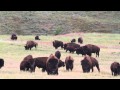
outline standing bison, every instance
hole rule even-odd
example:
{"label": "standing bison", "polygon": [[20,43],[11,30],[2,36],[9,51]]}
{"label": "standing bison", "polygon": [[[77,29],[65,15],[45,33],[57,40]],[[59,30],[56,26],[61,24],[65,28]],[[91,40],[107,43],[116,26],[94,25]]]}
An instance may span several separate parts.
{"label": "standing bison", "polygon": [[112,74],[112,75],[116,76],[120,74],[120,64],[117,62],[113,62],[110,67]]}
{"label": "standing bison", "polygon": [[92,69],[92,73],[94,71],[93,68],[94,67],[96,66],[99,72],[100,72],[99,64],[97,60],[94,58],[90,56],[86,55],[85,56],[84,58],[81,62],[82,68],[84,73],[89,72],[90,72],[90,69]]}
{"label": "standing bison", "polygon": [[64,48],[63,47],[63,42],[61,41],[56,40],[54,41],[53,42],[53,48],[54,46],[56,50],[58,47]]}
{"label": "standing bison", "polygon": [[55,55],[59,60],[61,56],[61,52],[59,51],[57,51],[56,50]]}
{"label": "standing bison", "polygon": [[0,67],[1,69],[4,65],[4,59],[0,58]]}
{"label": "standing bison", "polygon": [[56,56],[55,57],[52,53],[48,58],[46,62],[46,67],[47,73],[48,75],[52,74],[53,75],[57,74],[58,76],[58,68],[59,60]]}
{"label": "standing bison", "polygon": [[35,36],[35,40],[40,40],[39,36],[37,36],[39,35]]}
{"label": "standing bison", "polygon": [[35,47],[35,49],[38,45],[39,44],[33,41],[27,41],[26,45],[24,46],[25,48],[25,50],[31,50],[31,48]]}
{"label": "standing bison", "polygon": [[11,36],[11,40],[17,40],[17,35],[16,34],[12,34]]}
{"label": "standing bison", "polygon": [[70,71],[68,70],[70,69],[72,71],[74,64],[73,66],[74,60],[71,56],[67,56],[69,57],[66,57],[65,62],[66,66],[66,70]]}
{"label": "standing bison", "polygon": [[83,38],[81,37],[78,38],[78,43],[82,44],[83,42]]}
{"label": "standing bison", "polygon": [[27,55],[26,58],[25,56],[23,60],[20,64],[20,70],[23,71],[27,71],[34,72],[34,68],[35,62],[32,56],[33,55]]}

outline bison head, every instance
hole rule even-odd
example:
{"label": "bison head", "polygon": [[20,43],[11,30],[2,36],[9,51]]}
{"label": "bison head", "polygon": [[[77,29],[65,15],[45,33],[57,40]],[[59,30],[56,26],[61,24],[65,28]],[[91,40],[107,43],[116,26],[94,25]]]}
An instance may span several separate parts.
{"label": "bison head", "polygon": [[26,51],[27,50],[30,48],[28,46],[24,46]]}

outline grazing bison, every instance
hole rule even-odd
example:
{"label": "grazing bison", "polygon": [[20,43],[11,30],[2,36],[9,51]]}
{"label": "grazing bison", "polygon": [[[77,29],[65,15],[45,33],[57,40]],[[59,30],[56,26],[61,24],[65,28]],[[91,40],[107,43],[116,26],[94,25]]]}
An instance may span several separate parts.
{"label": "grazing bison", "polygon": [[46,62],[46,68],[48,76],[50,74],[56,75],[55,74],[59,75],[58,74],[58,68],[59,60],[56,56],[55,57],[52,53],[48,58]]}
{"label": "grazing bison", "polygon": [[66,49],[66,53],[68,50],[71,54],[71,52],[74,53],[75,52],[75,48],[72,46],[67,46]]}
{"label": "grazing bison", "polygon": [[57,51],[56,50],[55,55],[59,60],[61,56],[61,52],[59,51]]}
{"label": "grazing bison", "polygon": [[72,39],[71,42],[72,43],[76,42],[76,39]]}
{"label": "grazing bison", "polygon": [[[46,70],[46,62],[48,58],[49,57],[36,57],[38,58],[34,58],[35,62],[35,64],[34,68],[39,67],[37,68],[42,68],[42,72],[45,72]],[[58,67],[61,68],[59,67],[64,67],[65,65],[65,63],[61,60],[59,60],[59,61]]]}
{"label": "grazing bison", "polygon": [[71,56],[67,56],[69,57],[66,57],[65,62],[66,66],[66,70],[70,71],[69,70],[69,68],[72,72],[74,60]]}
{"label": "grazing bison", "polygon": [[113,62],[110,67],[112,74],[112,75],[116,76],[120,74],[120,64],[117,62]]}
{"label": "grazing bison", "polygon": [[0,58],[0,67],[1,69],[4,65],[4,59]]}
{"label": "grazing bison", "polygon": [[84,73],[89,72],[90,72],[90,69],[92,69],[92,73],[94,71],[93,68],[95,65],[100,73],[100,71],[99,64],[97,60],[94,58],[90,56],[86,55],[85,56],[84,58],[81,62],[82,68]]}
{"label": "grazing bison", "polygon": [[96,58],[98,56],[99,57],[100,48],[98,46],[90,44],[88,44],[86,45],[76,49],[76,53],[79,54],[86,55],[86,54],[90,56],[93,54],[91,53],[96,53]]}
{"label": "grazing bison", "polygon": [[62,41],[54,40],[53,43],[53,48],[54,46],[56,50],[58,47],[64,48],[63,47],[63,42]]}
{"label": "grazing bison", "polygon": [[81,46],[79,44],[73,43],[65,43],[64,46],[64,50],[66,50],[67,46],[71,46],[75,48],[79,48]]}
{"label": "grazing bison", "polygon": [[40,40],[39,36],[35,36],[35,40]]}
{"label": "grazing bison", "polygon": [[20,70],[23,71],[29,71],[34,72],[34,68],[35,62],[32,56],[33,55],[27,55],[20,64]]}
{"label": "grazing bison", "polygon": [[31,48],[35,47],[35,49],[38,45],[39,44],[33,41],[27,41],[26,45],[24,46],[25,48],[25,50],[31,50]]}
{"label": "grazing bison", "polygon": [[49,57],[36,57],[38,58],[34,58],[35,62],[35,64],[34,68],[39,67],[37,68],[42,68],[42,72],[45,72],[46,68],[46,62],[48,58]]}
{"label": "grazing bison", "polygon": [[81,54],[82,54],[82,56],[87,54],[87,55],[91,56],[91,52],[86,46],[82,46],[80,47],[75,49],[75,50],[78,55]]}
{"label": "grazing bison", "polygon": [[17,40],[17,35],[16,34],[12,34],[11,36],[11,40]]}
{"label": "grazing bison", "polygon": [[78,38],[78,43],[82,44],[83,42],[83,38],[81,37]]}

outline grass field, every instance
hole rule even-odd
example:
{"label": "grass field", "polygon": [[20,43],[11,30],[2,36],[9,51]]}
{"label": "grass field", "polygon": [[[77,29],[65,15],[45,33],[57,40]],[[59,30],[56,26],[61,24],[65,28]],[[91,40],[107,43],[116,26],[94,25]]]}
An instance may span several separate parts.
{"label": "grass field", "polygon": [[[120,79],[120,75],[115,77],[111,75],[110,66],[112,62],[116,61],[120,62],[120,43],[119,45],[120,39],[120,34],[114,34],[96,33],[70,33],[70,34],[55,36],[40,36],[41,40],[35,42],[38,42],[38,47],[37,49],[33,48],[32,49],[31,51],[26,51],[24,48],[24,46],[27,40],[34,40],[34,36],[21,36],[23,35],[18,36],[18,40],[16,41],[11,41],[10,39],[10,35],[0,35],[0,58],[3,58],[5,62],[5,66],[0,69],[0,79]],[[56,39],[56,40],[60,40],[64,42],[70,42],[71,39],[74,38],[76,39],[81,36],[82,36],[84,41],[82,45],[80,46],[87,44],[93,44],[98,45],[101,49],[100,53],[100,57],[96,57],[99,62],[101,71],[100,74],[97,70],[95,66],[94,68],[94,72],[87,73],[83,73],[82,70],[82,66],[81,68],[80,62],[84,57],[81,56],[83,55],[78,55],[74,53],[75,54],[71,54],[68,52],[66,53],[63,49],[59,48],[57,49],[61,51],[61,60],[63,60],[64,61],[67,56],[70,55],[74,58],[74,67],[72,72],[70,71],[71,72],[66,71],[65,67],[63,67],[59,68],[59,75],[47,75],[46,71],[45,73],[41,73],[41,69],[36,68],[36,72],[34,73],[25,72],[21,72],[19,68],[20,63],[23,59],[26,56],[30,54],[34,57],[47,56],[48,56],[52,53],[54,54],[56,50],[54,49],[52,45],[52,41]],[[91,55],[96,58],[95,54]]]}

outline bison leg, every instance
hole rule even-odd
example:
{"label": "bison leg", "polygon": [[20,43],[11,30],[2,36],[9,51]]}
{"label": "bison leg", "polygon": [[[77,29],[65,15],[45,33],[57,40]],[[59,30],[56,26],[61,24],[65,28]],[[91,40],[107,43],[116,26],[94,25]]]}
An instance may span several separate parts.
{"label": "bison leg", "polygon": [[98,64],[96,64],[96,66],[99,72],[100,72],[100,69]]}
{"label": "bison leg", "polygon": [[92,73],[94,70],[92,65],[92,67]]}

